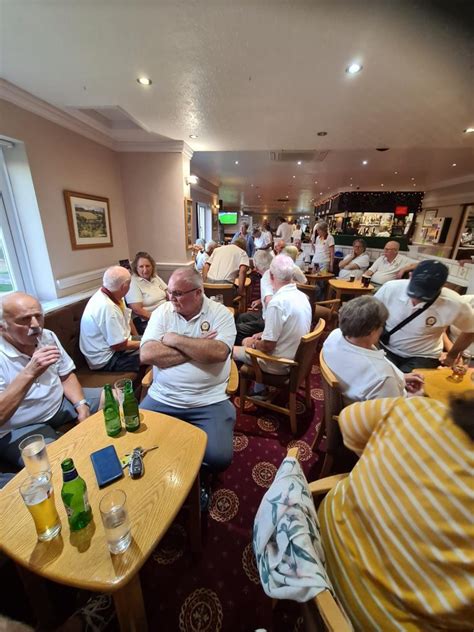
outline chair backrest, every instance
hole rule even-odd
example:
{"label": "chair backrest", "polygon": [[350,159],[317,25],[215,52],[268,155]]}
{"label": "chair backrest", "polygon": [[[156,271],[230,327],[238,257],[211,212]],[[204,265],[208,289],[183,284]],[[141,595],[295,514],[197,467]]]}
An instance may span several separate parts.
{"label": "chair backrest", "polygon": [[212,283],[204,283],[203,286],[205,295],[209,298],[218,295],[222,295],[225,307],[226,306],[232,307],[235,294],[234,286],[230,284],[222,283],[216,284]]}
{"label": "chair backrest", "polygon": [[297,289],[304,293],[308,298],[310,301],[311,305],[312,305],[315,299],[316,295],[316,288],[317,286],[309,284],[306,284],[296,283]]}
{"label": "chair backrest", "polygon": [[301,337],[301,340],[293,360],[299,364],[290,370],[290,391],[296,390],[303,381],[308,376],[313,364],[315,352],[317,348],[318,340],[324,329],[326,324],[324,319],[320,319],[312,332]]}
{"label": "chair backrest", "polygon": [[324,396],[324,420],[326,435],[326,455],[331,458],[323,465],[322,477],[327,475],[332,463],[332,459],[336,452],[343,443],[341,434],[337,420],[338,415],[344,406],[341,388],[337,378],[329,368],[324,359],[323,351],[321,351],[319,356],[322,385]]}
{"label": "chair backrest", "polygon": [[87,368],[86,361],[79,348],[80,324],[83,312],[87,304],[89,299],[87,298],[45,314],[45,321],[44,326],[48,329],[52,330],[56,334],[65,350],[73,360],[77,369]]}

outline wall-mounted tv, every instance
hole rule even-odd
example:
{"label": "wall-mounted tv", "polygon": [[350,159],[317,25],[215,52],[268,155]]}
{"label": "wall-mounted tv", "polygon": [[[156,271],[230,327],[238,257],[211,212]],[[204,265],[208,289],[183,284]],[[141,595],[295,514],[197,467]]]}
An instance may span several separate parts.
{"label": "wall-mounted tv", "polygon": [[223,211],[218,213],[219,223],[225,225],[234,225],[238,223],[238,212],[227,212]]}

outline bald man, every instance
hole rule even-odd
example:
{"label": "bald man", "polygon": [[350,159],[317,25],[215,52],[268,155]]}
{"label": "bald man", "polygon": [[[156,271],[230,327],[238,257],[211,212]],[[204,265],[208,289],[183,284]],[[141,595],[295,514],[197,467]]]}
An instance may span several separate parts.
{"label": "bald man", "polygon": [[23,467],[18,444],[28,435],[41,433],[48,444],[57,438],[56,429],[66,423],[73,421],[81,422],[99,407],[100,389],[83,389],[74,373],[75,365],[53,332],[43,329],[44,317],[41,306],[37,299],[24,293],[16,292],[6,296],[0,303],[0,459],[17,468]]}
{"label": "bald man", "polygon": [[408,258],[407,256],[399,254],[399,250],[400,246],[398,242],[394,241],[388,241],[384,247],[384,254],[377,258],[367,271],[362,276],[371,277],[371,283],[378,287],[389,281],[402,278],[407,273],[413,270],[417,266],[418,262]]}
{"label": "bald man", "polygon": [[131,276],[128,270],[120,266],[112,266],[105,271],[102,286],[90,299],[82,315],[80,329],[80,348],[90,368],[96,371],[102,370],[110,372],[139,371],[140,362],[139,353],[140,340],[131,338],[137,333],[131,318],[131,310],[127,308],[123,299],[130,288]]}

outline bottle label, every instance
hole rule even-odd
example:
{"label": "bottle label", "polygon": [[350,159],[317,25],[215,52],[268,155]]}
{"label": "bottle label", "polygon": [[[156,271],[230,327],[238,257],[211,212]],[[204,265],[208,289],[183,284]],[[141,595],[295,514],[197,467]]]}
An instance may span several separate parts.
{"label": "bottle label", "polygon": [[140,423],[140,420],[139,415],[131,415],[125,417],[125,425],[127,429],[131,430],[135,430],[139,427]]}

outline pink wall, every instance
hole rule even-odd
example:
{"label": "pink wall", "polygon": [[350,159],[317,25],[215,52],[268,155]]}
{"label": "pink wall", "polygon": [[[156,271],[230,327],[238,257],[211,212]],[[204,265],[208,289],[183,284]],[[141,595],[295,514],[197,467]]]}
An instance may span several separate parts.
{"label": "pink wall", "polygon": [[[24,142],[28,158],[48,248],[53,274],[56,279],[108,266],[129,255],[124,202],[119,161],[117,153],[47,120],[0,99],[1,134]],[[63,190],[70,190],[109,198],[114,247],[73,251],[70,242],[63,195]],[[76,291],[81,288],[76,287],[70,291]]]}

